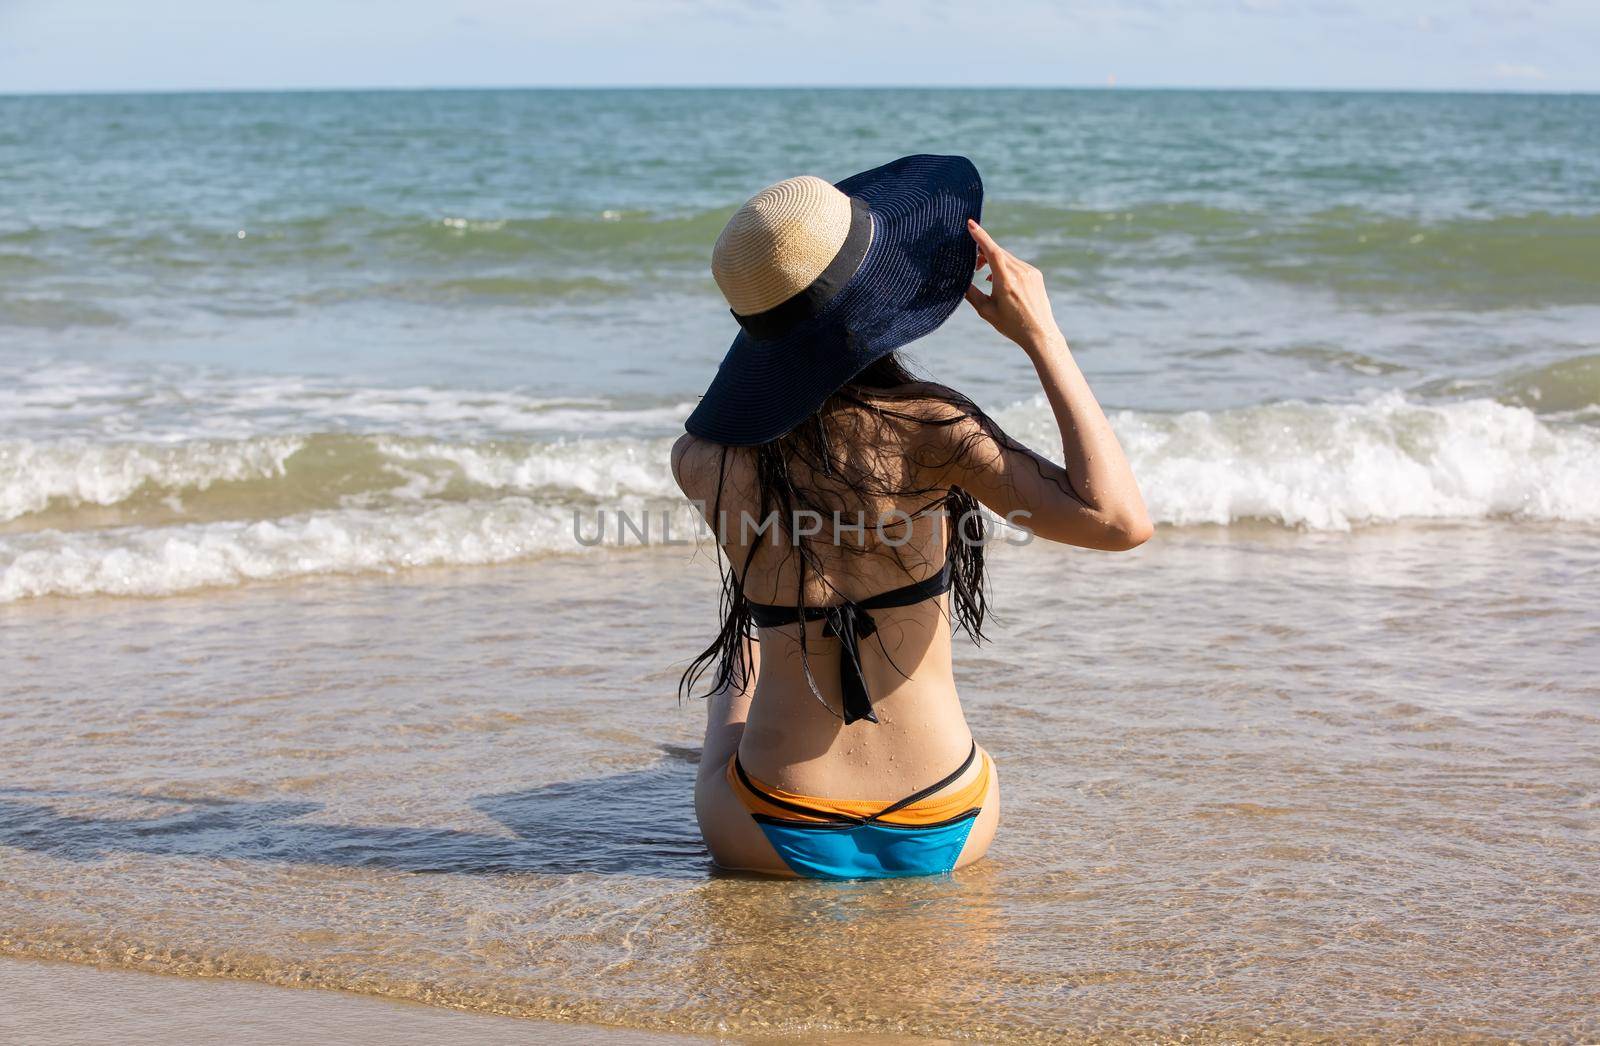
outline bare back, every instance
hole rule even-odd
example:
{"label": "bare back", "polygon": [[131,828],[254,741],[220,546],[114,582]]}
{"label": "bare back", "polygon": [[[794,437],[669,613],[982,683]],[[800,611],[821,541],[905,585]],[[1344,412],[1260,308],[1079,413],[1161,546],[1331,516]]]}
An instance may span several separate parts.
{"label": "bare back", "polygon": [[[877,631],[861,643],[862,670],[878,721],[842,722],[839,662],[842,645],[817,622],[759,629],[760,670],[738,753],[750,773],[779,787],[806,794],[896,799],[944,776],[963,761],[973,743],[958,701],[952,673],[949,594],[909,606],[873,611]],[[860,407],[845,407],[834,428],[861,437],[840,439],[829,450],[839,474],[868,472],[883,479],[883,489],[918,493],[861,497],[799,463],[792,463],[796,485],[816,492],[817,514],[800,519],[799,528],[820,527],[809,543],[813,559],[802,584],[801,558],[787,529],[759,527],[768,518],[759,502],[754,454],[685,437],[674,454],[680,481],[688,495],[705,504],[709,521],[722,520],[722,550],[741,579],[746,598],[761,604],[814,607],[864,600],[936,574],[944,564],[954,527],[942,507],[942,477],[922,463],[937,459],[943,433],[906,418],[885,419]],[[890,393],[896,414],[915,415],[923,405],[910,387]]]}

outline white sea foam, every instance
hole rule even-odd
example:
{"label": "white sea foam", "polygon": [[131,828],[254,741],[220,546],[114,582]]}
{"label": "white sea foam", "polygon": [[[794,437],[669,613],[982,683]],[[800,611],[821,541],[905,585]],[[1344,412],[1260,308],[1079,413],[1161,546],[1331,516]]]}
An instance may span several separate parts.
{"label": "white sea foam", "polygon": [[[1287,403],[1221,411],[1169,414],[1121,411],[1112,419],[1156,522],[1173,526],[1259,520],[1312,529],[1345,530],[1353,525],[1413,519],[1509,519],[1600,522],[1600,432],[1591,426],[1554,424],[1527,410],[1486,400],[1421,405],[1392,392],[1359,404],[1319,405]],[[1037,447],[1060,450],[1048,409],[1042,397],[1000,413],[999,420],[1012,434]]]}
{"label": "white sea foam", "polygon": [[406,441],[380,438],[376,446],[389,460],[445,468],[476,487],[507,491],[563,493],[601,499],[638,495],[672,497],[677,490],[667,465],[671,440],[565,440],[548,444],[453,445],[432,441]]}
{"label": "white sea foam", "polygon": [[287,459],[304,444],[298,437],[268,437],[249,441],[176,444],[146,443],[89,443],[78,440],[51,443],[28,440],[0,440],[0,522],[13,520],[55,504],[109,506],[119,504],[145,488],[163,491],[205,491],[218,482],[282,477]]}
{"label": "white sea foam", "polygon": [[[631,534],[621,535],[613,512],[602,519],[595,514],[511,495],[493,500],[411,506],[410,511],[347,509],[269,520],[207,523],[155,528],[134,527],[74,532],[46,531],[0,536],[0,603],[48,595],[163,596],[210,587],[327,574],[386,573],[413,567],[503,563],[555,552],[577,553],[638,543]],[[689,507],[632,503],[623,508],[656,539],[665,533],[677,540],[692,540],[696,529]],[[663,532],[663,515],[671,518]]]}
{"label": "white sea foam", "polygon": [[[16,521],[48,509],[63,511],[92,506],[108,509],[137,499],[166,498],[177,512],[183,503],[198,510],[206,493],[222,482],[256,482],[262,513],[369,506],[375,503],[506,494],[536,495],[543,503],[585,502],[632,497],[672,497],[676,488],[666,466],[670,439],[567,439],[545,442],[507,441],[460,443],[399,437],[315,435],[258,437],[244,440],[199,440],[181,443],[0,440],[0,522]],[[241,512],[243,498],[234,494],[228,512]]]}
{"label": "white sea foam", "polygon": [[321,431],[362,432],[471,440],[501,437],[605,435],[676,431],[693,403],[624,404],[608,398],[541,396],[515,390],[372,386],[292,376],[242,376],[213,374],[176,366],[120,370],[57,362],[9,367],[0,361],[0,430],[46,437],[92,436],[128,440],[242,439],[265,434],[298,434]]}
{"label": "white sea foam", "polygon": [[[574,512],[590,532],[598,509],[674,506],[676,534],[689,532],[689,510],[677,499],[667,464],[668,437],[454,442],[396,435],[262,436],[240,441],[199,440],[170,444],[21,441],[0,444],[0,509],[12,530],[0,536],[0,602],[48,594],[162,595],[210,586],[329,573],[388,571],[420,565],[489,563],[586,550],[573,534]],[[1157,523],[1173,526],[1258,521],[1325,531],[1407,519],[1600,522],[1600,428],[1558,421],[1489,400],[1422,404],[1392,393],[1355,405],[1289,403],[1190,413],[1119,412],[1113,419]],[[999,412],[1010,433],[1053,455],[1058,443],[1047,405],[1039,398]],[[106,526],[107,510],[153,494],[173,507],[166,526]],[[223,481],[250,482],[207,513],[208,491]],[[97,513],[73,530],[73,506],[95,506]],[[54,512],[30,530],[29,516],[48,506]],[[263,518],[236,518],[259,501]]]}

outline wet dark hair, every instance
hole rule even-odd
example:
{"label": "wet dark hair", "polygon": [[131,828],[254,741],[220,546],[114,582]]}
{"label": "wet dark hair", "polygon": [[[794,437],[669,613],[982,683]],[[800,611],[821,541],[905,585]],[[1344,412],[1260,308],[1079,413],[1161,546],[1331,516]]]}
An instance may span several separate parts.
{"label": "wet dark hair", "polygon": [[[951,390],[920,383],[896,352],[873,363],[832,396],[817,412],[785,435],[755,447],[723,447],[712,521],[723,520],[722,497],[730,454],[753,455],[758,516],[765,521],[773,512],[785,546],[798,558],[794,604],[798,622],[808,576],[823,577],[821,557],[812,537],[793,535],[792,524],[798,514],[815,513],[822,519],[834,519],[873,499],[928,499],[910,516],[915,517],[943,510],[951,521],[947,541],[951,570],[951,625],[981,643],[987,610],[984,569],[985,520],[977,500],[960,486],[925,485],[919,477],[939,472],[971,452],[977,440],[1000,433],[975,404]],[[741,581],[761,543],[752,540],[741,571],[716,548],[722,581],[719,611],[723,623],[716,637],[688,666],[679,681],[679,699],[689,696],[709,671],[711,693],[746,675],[744,640],[754,631]],[[834,451],[847,446],[871,448],[897,445],[888,432],[896,423],[940,427],[960,426],[975,419],[948,448],[920,449],[907,462],[906,476],[896,477],[868,452],[865,462]],[[839,542],[831,546],[858,555],[887,554],[911,577],[897,547]],[[802,662],[809,682],[805,629],[800,634]],[[896,389],[917,384],[915,393],[896,395]]]}

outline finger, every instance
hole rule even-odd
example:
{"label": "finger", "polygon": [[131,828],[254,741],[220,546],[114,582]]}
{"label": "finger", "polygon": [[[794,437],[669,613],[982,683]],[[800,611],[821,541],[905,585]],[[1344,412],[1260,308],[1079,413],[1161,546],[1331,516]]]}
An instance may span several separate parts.
{"label": "finger", "polygon": [[1003,259],[1005,252],[976,221],[969,219],[968,224],[969,233],[977,244],[982,255],[988,259],[992,269],[996,260]]}
{"label": "finger", "polygon": [[987,264],[989,272],[985,278],[996,287],[1008,284],[1010,276],[1012,257],[992,239],[978,223],[969,220],[969,230],[975,241],[979,243],[979,252]]}
{"label": "finger", "polygon": [[992,304],[992,298],[974,284],[968,284],[965,293],[965,298],[980,315],[987,320]]}

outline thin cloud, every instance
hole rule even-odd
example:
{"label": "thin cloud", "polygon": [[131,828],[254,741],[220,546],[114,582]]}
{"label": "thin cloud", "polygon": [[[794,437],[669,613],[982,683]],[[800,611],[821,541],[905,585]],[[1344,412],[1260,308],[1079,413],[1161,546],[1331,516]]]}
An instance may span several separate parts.
{"label": "thin cloud", "polygon": [[1492,66],[1491,73],[1496,79],[1519,80],[1543,80],[1547,78],[1546,71],[1537,65],[1507,63],[1502,62]]}
{"label": "thin cloud", "polygon": [[1600,73],[1585,46],[1600,33],[1600,0],[1010,0],[998,5],[974,5],[968,0],[471,0],[189,0],[161,0],[162,18],[153,20],[125,0],[0,0],[0,91],[205,89],[303,87],[679,84],[1101,84],[1111,72],[1124,85],[1539,90],[1600,90]]}

